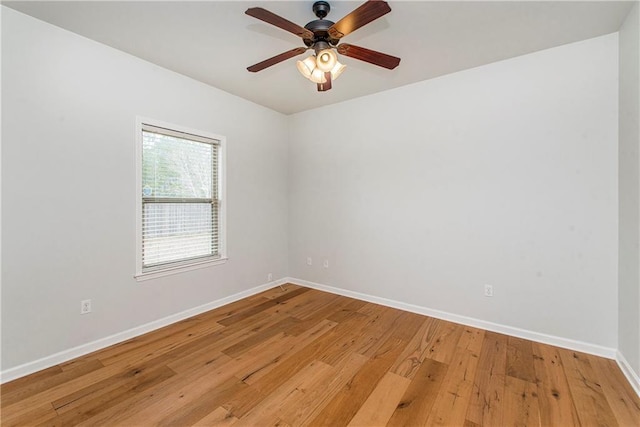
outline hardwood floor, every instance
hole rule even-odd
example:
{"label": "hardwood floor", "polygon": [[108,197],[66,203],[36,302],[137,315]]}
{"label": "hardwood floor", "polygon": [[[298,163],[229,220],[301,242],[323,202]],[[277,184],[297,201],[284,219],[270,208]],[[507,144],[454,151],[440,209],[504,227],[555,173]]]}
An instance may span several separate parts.
{"label": "hardwood floor", "polygon": [[1,387],[2,426],[26,425],[183,426],[267,426],[271,425],[376,426],[380,425],[505,426],[640,425],[640,402],[614,361],[469,327],[298,286],[286,284],[284,292],[279,287],[105,349],[6,384]]}

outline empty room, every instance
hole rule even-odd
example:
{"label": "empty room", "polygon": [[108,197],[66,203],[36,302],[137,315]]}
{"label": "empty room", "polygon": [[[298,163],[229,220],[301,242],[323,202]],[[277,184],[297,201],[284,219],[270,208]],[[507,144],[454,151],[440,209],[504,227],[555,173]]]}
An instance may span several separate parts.
{"label": "empty room", "polygon": [[640,3],[636,1],[1,1],[1,23],[1,272],[0,423],[4,426],[305,426],[639,426],[640,418]]}

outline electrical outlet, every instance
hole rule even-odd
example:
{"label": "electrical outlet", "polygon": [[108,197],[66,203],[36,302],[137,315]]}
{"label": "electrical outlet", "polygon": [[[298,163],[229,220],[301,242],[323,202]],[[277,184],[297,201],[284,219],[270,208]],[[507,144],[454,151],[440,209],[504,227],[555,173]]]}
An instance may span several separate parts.
{"label": "electrical outlet", "polygon": [[273,276],[272,273],[268,273],[267,278],[268,282],[271,282],[273,280]]}
{"label": "electrical outlet", "polygon": [[311,266],[313,262],[312,263],[312,259],[311,257],[307,257],[307,265],[310,266]]}
{"label": "electrical outlet", "polygon": [[92,310],[91,304],[91,300],[89,299],[90,300],[85,300],[81,301],[81,307],[80,314],[87,314],[91,312]]}
{"label": "electrical outlet", "polygon": [[485,285],[484,288],[484,295],[487,297],[493,297],[493,286],[491,285]]}
{"label": "electrical outlet", "polygon": [[330,260],[326,259],[323,262],[323,267],[325,268],[329,268],[329,261]]}

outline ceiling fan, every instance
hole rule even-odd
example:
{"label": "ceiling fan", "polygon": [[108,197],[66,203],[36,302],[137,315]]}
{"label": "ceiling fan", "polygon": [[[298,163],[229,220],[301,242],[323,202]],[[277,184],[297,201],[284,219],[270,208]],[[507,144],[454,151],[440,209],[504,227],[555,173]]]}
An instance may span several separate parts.
{"label": "ceiling fan", "polygon": [[257,72],[291,58],[302,54],[308,50],[313,50],[315,54],[301,61],[297,61],[298,70],[307,78],[317,84],[317,91],[326,91],[332,88],[332,83],[344,70],[345,66],[339,62],[334,50],[343,55],[389,69],[395,69],[399,64],[400,58],[366,48],[344,43],[339,44],[342,38],[361,27],[392,11],[387,2],[379,0],[369,0],[335,23],[325,18],[331,9],[328,1],[316,1],[313,5],[312,10],[318,19],[311,21],[302,27],[263,8],[257,7],[246,9],[246,14],[301,37],[305,47],[298,47],[282,53],[248,67],[248,71]]}

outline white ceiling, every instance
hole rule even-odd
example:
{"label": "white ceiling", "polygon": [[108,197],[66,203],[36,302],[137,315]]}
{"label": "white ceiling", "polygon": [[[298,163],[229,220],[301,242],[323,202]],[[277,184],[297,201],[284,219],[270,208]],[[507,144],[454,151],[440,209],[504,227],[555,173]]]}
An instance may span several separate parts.
{"label": "white ceiling", "polygon": [[[389,1],[392,12],[343,38],[343,42],[378,50],[402,58],[399,67],[391,71],[349,58],[341,58],[347,69],[329,92],[317,92],[315,85],[299,75],[293,58],[258,73],[248,73],[245,67],[303,44],[296,36],[243,14],[248,7],[260,6],[303,26],[315,18],[311,9],[313,0],[305,1],[177,1],[107,2],[87,1],[63,2],[46,1],[2,2],[7,6],[131,54],[285,114],[289,114],[354,98],[516,56],[617,31],[634,3],[630,2],[559,1],[553,2],[519,1],[494,2],[476,1]],[[328,18],[335,22],[363,2],[334,1]]]}

